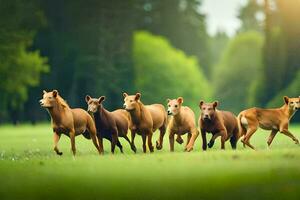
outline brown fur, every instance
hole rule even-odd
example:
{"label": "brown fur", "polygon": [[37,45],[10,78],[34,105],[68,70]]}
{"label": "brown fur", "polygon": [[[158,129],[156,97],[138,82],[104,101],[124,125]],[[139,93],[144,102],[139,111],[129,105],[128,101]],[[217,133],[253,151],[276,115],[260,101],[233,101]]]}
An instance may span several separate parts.
{"label": "brown fur", "polygon": [[115,147],[115,145],[117,145],[122,153],[123,153],[123,148],[117,136],[125,138],[129,143],[131,145],[131,149],[135,152],[136,150],[135,146],[131,143],[127,135],[130,121],[130,117],[126,110],[119,109],[112,112],[107,111],[103,106],[102,103],[105,99],[104,95],[103,97],[102,95],[99,99],[93,98],[91,98],[88,94],[85,99],[88,105],[88,111],[93,114],[96,126],[97,132],[100,135],[101,139],[104,138],[108,139],[111,143],[111,152],[114,153]]}
{"label": "brown fur", "polygon": [[[178,136],[176,140],[180,145],[183,141],[181,137],[183,135],[186,133],[188,134],[187,139],[187,141],[185,149],[186,149],[192,135],[198,135],[198,132],[195,121],[195,115],[193,111],[188,107],[186,106],[182,106],[183,100],[184,99],[181,97],[172,100],[168,99],[168,115],[172,115],[172,117],[170,120],[168,127],[169,132],[170,150],[172,153],[174,150],[174,137],[175,133]],[[189,144],[191,145],[192,148],[193,144]]]}
{"label": "brown fur", "polygon": [[154,152],[154,148],[152,144],[152,138],[153,134],[158,128],[160,131],[160,137],[156,144],[156,149],[162,149],[163,143],[163,137],[165,133],[167,124],[167,117],[166,112],[164,106],[160,104],[144,105],[140,100],[141,95],[139,92],[135,95],[129,95],[123,92],[124,100],[124,107],[130,114],[132,122],[132,128],[131,132],[132,136],[132,143],[134,144],[135,133],[139,133],[142,137],[143,143],[143,152],[146,153],[146,139],[148,136],[148,145],[150,152]]}
{"label": "brown fur", "polygon": [[57,90],[53,90],[52,92],[43,91],[43,99],[39,100],[42,107],[46,108],[50,115],[54,134],[54,150],[58,155],[62,155],[58,148],[58,144],[61,134],[64,134],[70,137],[71,143],[71,148],[74,156],[76,153],[75,140],[75,136],[82,134],[88,139],[92,138],[94,144],[100,154],[103,153],[103,148],[99,147],[97,142],[95,125],[90,115],[84,110],[79,108],[71,109],[68,105],[59,95]]}
{"label": "brown fur", "polygon": [[279,108],[271,109],[251,108],[243,111],[238,115],[239,123],[241,127],[241,131],[243,136],[244,136],[242,140],[243,144],[253,149],[255,148],[250,144],[250,140],[251,136],[255,133],[258,127],[260,127],[265,130],[271,130],[271,132],[267,142],[268,146],[270,146],[272,142],[278,131],[289,137],[297,144],[299,143],[298,139],[288,130],[289,121],[297,110],[300,108],[300,98],[290,98],[285,95],[284,100],[285,104]]}
{"label": "brown fur", "polygon": [[[205,103],[201,100],[199,106],[201,110],[201,114],[198,121],[201,132],[202,140],[203,142],[202,147],[203,151],[207,149],[207,145],[210,149],[214,144],[215,139],[220,136],[221,138],[221,149],[225,149],[225,141],[230,140],[231,145],[233,149],[236,149],[236,145],[239,138],[239,128],[237,119],[233,113],[226,111],[217,110],[216,108],[219,102],[209,103]],[[206,136],[206,132],[212,133],[212,137],[209,143],[207,144]],[[188,147],[188,152],[192,148]],[[194,141],[193,137],[190,141]]]}

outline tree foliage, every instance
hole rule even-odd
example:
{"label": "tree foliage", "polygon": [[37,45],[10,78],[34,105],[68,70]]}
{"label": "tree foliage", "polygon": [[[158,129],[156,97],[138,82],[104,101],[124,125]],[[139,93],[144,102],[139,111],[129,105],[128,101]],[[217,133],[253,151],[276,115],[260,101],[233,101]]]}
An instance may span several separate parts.
{"label": "tree foliage", "polygon": [[262,66],[262,56],[263,36],[257,32],[252,31],[239,34],[233,39],[229,43],[227,47],[224,51],[223,55],[217,67],[216,67],[213,79],[215,87],[215,97],[220,101],[220,105],[225,109],[231,110],[237,113],[241,110],[250,105],[249,98],[249,89],[256,79]]}
{"label": "tree foliage", "polygon": [[194,108],[196,108],[200,99],[210,100],[211,96],[212,88],[210,88],[206,79],[203,74],[201,68],[194,57],[188,57],[185,53],[180,50],[173,48],[165,38],[160,36],[155,36],[147,32],[136,32],[134,36],[133,56],[135,67],[135,85],[141,93],[142,91],[143,99],[146,103],[159,102],[165,102],[167,98],[176,98],[180,96],[184,97],[185,101],[185,105],[190,105]]}
{"label": "tree foliage", "polygon": [[1,0],[0,12],[1,14],[0,24],[1,28],[0,33],[0,76],[1,82],[0,86],[1,102],[1,113],[2,119],[7,117],[7,111],[9,110],[13,113],[14,111],[22,108],[23,103],[27,100],[29,87],[33,87],[38,85],[40,81],[40,74],[48,71],[47,59],[41,56],[38,50],[30,50],[36,33],[38,28],[44,23],[44,19],[39,9],[34,2],[29,2],[21,0]]}

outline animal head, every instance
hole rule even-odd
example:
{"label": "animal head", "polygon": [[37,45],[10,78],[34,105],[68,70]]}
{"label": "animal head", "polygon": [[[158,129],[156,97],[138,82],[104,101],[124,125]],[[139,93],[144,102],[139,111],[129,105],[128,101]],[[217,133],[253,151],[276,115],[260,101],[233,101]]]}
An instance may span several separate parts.
{"label": "animal head", "polygon": [[168,104],[166,105],[168,105],[168,109],[167,111],[168,115],[173,115],[173,116],[178,114],[181,108],[183,102],[183,98],[181,97],[176,98],[178,99],[167,99]]}
{"label": "animal head", "polygon": [[102,96],[98,98],[93,98],[88,95],[86,95],[85,99],[88,106],[88,112],[95,113],[99,110],[100,107],[101,109],[102,103],[105,99],[105,96]]}
{"label": "animal head", "polygon": [[215,101],[212,103],[205,103],[204,101],[200,101],[199,106],[201,110],[201,118],[204,120],[210,120],[214,117],[216,109],[217,105],[218,107],[218,103],[219,102]]}
{"label": "animal head", "polygon": [[300,107],[300,96],[297,98],[298,97],[294,98],[289,98],[288,96],[284,96],[283,98],[286,105],[288,105],[290,110],[297,111]]}
{"label": "animal head", "polygon": [[58,91],[56,90],[50,91],[52,92],[46,92],[44,89],[43,91],[43,98],[39,101],[41,106],[45,108],[53,108],[55,105],[60,104],[64,107],[68,107],[68,105],[60,96]]}
{"label": "animal head", "polygon": [[141,94],[139,93],[134,94],[136,95],[128,95],[127,93],[123,93],[124,101],[124,103],[123,108],[128,111],[135,110],[137,108],[139,101],[140,103]]}

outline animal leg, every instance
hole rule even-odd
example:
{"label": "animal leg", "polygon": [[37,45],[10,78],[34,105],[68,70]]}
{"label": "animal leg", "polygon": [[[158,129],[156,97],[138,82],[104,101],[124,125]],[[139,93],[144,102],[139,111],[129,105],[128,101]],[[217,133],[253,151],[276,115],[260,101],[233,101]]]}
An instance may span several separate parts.
{"label": "animal leg", "polygon": [[59,151],[58,147],[58,143],[60,139],[61,135],[56,133],[55,131],[53,136],[54,144],[54,151],[55,151],[57,155],[62,155],[63,153]]}
{"label": "animal leg", "polygon": [[104,154],[103,142],[103,138],[99,135],[97,134],[98,143],[99,147],[99,152],[100,154]]}
{"label": "animal leg", "polygon": [[165,127],[161,127],[160,130],[160,136],[158,141],[156,141],[156,148],[157,150],[161,150],[163,147],[163,138],[165,134],[166,130],[166,128]]}
{"label": "animal leg", "polygon": [[148,134],[148,147],[151,153],[154,152],[154,146],[152,144],[152,139],[153,133],[152,132]]}
{"label": "animal leg", "polygon": [[123,153],[123,149],[122,145],[119,140],[118,138],[116,144],[118,146],[121,152],[122,153]]}
{"label": "animal leg", "polygon": [[177,143],[182,144],[184,141],[181,136],[181,135],[178,134],[176,140]]}
{"label": "animal leg", "polygon": [[282,129],[280,132],[289,137],[296,143],[294,144],[299,144],[299,142],[297,138],[287,129]]}
{"label": "animal leg", "polygon": [[132,144],[131,148],[136,154],[136,147],[134,141],[136,133],[134,130],[131,130],[131,146]]}
{"label": "animal leg", "polygon": [[142,135],[142,139],[143,145],[142,143],[143,147],[143,152],[146,153],[146,135],[144,132]]}
{"label": "animal leg", "polygon": [[123,136],[128,143],[130,144],[132,151],[136,152],[135,146],[133,146],[129,139],[127,135]]}
{"label": "animal leg", "polygon": [[102,154],[103,152],[103,148],[101,149],[98,143],[99,141],[97,143],[97,136],[96,132],[94,132],[90,130],[87,131],[90,133],[90,138],[91,138],[94,145],[97,149],[99,154]]}
{"label": "animal leg", "polygon": [[235,151],[237,144],[237,139],[235,135],[234,135],[230,138],[230,142],[232,149],[234,149]]}
{"label": "animal leg", "polygon": [[185,149],[185,150],[189,152],[193,150],[193,148],[195,141],[197,138],[199,134],[199,131],[196,129],[194,129],[191,134],[191,138],[190,138],[188,143]]}
{"label": "animal leg", "polygon": [[191,139],[192,135],[193,134],[189,133],[187,135],[186,147],[188,145]]}
{"label": "animal leg", "polygon": [[270,146],[272,142],[278,131],[279,130],[272,130],[270,134],[267,142],[268,146]]}
{"label": "animal leg", "polygon": [[76,153],[75,140],[75,131],[73,130],[71,130],[69,134],[70,135],[71,145],[71,149],[72,151],[74,157]]}
{"label": "animal leg", "polygon": [[118,134],[117,130],[114,130],[113,134],[112,132],[111,148],[111,153],[114,154],[116,143],[117,145],[118,138]]}
{"label": "animal leg", "polygon": [[222,136],[218,133],[214,134],[213,134],[207,146],[210,148],[212,148],[216,139],[218,138],[216,137]]}
{"label": "animal leg", "polygon": [[169,133],[169,137],[170,151],[173,152],[174,152],[174,133],[172,132]]}
{"label": "animal leg", "polygon": [[247,146],[253,149],[253,150],[255,149],[254,146],[251,145],[249,141],[251,137],[255,132],[257,129],[257,127],[253,127],[255,128],[248,128],[247,132],[243,139],[241,140],[242,142],[243,143]]}

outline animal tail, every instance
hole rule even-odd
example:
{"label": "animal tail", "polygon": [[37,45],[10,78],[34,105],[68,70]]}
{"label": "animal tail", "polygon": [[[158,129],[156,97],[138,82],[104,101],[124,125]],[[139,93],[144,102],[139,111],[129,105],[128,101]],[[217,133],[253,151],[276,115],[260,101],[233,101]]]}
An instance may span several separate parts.
{"label": "animal tail", "polygon": [[247,131],[246,127],[244,126],[242,122],[242,118],[245,118],[242,112],[237,116],[239,131],[239,137],[241,137],[245,135]]}

